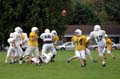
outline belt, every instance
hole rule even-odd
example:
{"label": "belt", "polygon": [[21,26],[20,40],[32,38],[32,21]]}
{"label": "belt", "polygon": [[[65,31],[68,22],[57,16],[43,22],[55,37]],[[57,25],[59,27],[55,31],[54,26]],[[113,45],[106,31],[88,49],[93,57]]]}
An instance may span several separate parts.
{"label": "belt", "polygon": [[45,44],[53,43],[53,41],[44,41],[44,45]]}

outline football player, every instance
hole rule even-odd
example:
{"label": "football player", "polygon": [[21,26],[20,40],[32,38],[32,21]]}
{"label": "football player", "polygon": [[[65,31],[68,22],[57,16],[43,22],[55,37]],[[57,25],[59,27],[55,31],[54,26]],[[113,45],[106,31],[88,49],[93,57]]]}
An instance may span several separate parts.
{"label": "football player", "polygon": [[16,55],[18,55],[20,59],[19,62],[20,65],[22,62],[21,60],[23,55],[23,51],[21,47],[21,43],[22,45],[21,41],[22,41],[21,37],[22,29],[20,27],[16,27],[15,29],[14,36],[16,47]]}
{"label": "football player", "polygon": [[[10,33],[10,38],[8,39],[9,47],[7,52],[6,59],[5,59],[5,63],[8,63],[8,60],[10,58],[10,63],[14,63],[14,55],[16,51],[15,49],[16,48],[16,45],[15,45],[15,39],[13,38],[14,37],[14,33]],[[11,57],[11,58],[10,57]]]}
{"label": "football player", "polygon": [[37,27],[33,27],[32,26],[31,31],[29,35],[28,44],[26,51],[25,49],[25,53],[23,57],[30,55],[31,56],[35,57],[39,56],[38,42],[38,28]]}
{"label": "football player", "polygon": [[22,41],[22,45],[21,46],[24,51],[25,51],[28,45],[28,37],[26,32],[25,34],[22,30],[21,37]]}
{"label": "football player", "polygon": [[[113,59],[117,58],[111,53],[112,47],[112,42],[110,38],[109,38],[107,34],[105,34],[106,44],[107,47],[106,50],[109,56],[110,55]],[[104,55],[105,55],[105,54],[104,53]],[[106,56],[105,57],[106,59]]]}
{"label": "football player", "polygon": [[[56,45],[59,40],[59,36],[58,36],[56,31],[54,30],[52,30],[51,33],[52,33],[54,37],[53,38],[53,42],[55,50],[56,52]],[[53,60],[55,57],[57,52],[54,54],[53,52],[53,57],[51,58],[51,62],[55,60]]]}
{"label": "football player", "polygon": [[106,64],[103,53],[105,52],[105,48],[106,44],[105,35],[106,34],[104,30],[101,30],[101,26],[99,25],[95,25],[94,27],[94,31],[91,32],[89,36],[89,39],[95,39],[96,42],[98,46],[98,52],[100,57],[102,61],[102,66],[105,67],[106,65]]}
{"label": "football player", "polygon": [[56,54],[56,51],[53,44],[54,35],[52,33],[51,34],[49,29],[45,29],[45,32],[40,35],[40,37],[43,41],[44,45],[43,43],[42,49],[42,53],[40,54],[44,54],[47,53],[47,49],[48,50],[55,55],[53,56],[52,60],[55,56]]}
{"label": "football player", "polygon": [[85,51],[86,47],[87,37],[84,35],[82,35],[82,31],[80,29],[76,29],[75,32],[75,36],[72,37],[72,42],[74,43],[75,47],[75,56],[74,56],[69,59],[73,58],[73,60],[76,56],[79,60],[81,65],[81,67],[85,67],[86,66],[86,62]]}
{"label": "football player", "polygon": [[52,57],[53,57],[53,53],[49,53],[47,54],[46,53],[42,54],[42,55],[37,57],[36,59],[36,57],[32,57],[30,56],[26,57],[25,61],[27,62],[31,62],[37,64],[39,64],[46,63],[46,64],[50,62]]}

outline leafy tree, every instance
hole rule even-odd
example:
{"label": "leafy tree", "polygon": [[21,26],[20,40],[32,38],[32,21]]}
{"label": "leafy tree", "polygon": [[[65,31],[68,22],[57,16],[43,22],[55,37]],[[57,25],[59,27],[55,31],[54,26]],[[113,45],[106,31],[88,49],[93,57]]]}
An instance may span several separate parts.
{"label": "leafy tree", "polygon": [[61,16],[61,11],[64,9],[69,9],[68,5],[70,5],[70,1],[68,0],[0,0],[0,29],[1,35],[5,36],[2,38],[0,38],[2,42],[3,40],[7,41],[5,39],[9,37],[9,33],[14,31],[14,29],[17,25],[18,26],[22,27],[25,32],[29,33],[31,28],[31,27],[35,26],[39,28],[40,29],[40,33],[44,31],[45,28],[48,28],[57,30],[60,35],[64,33],[65,28],[64,25],[67,24],[66,20],[65,20],[66,18]]}
{"label": "leafy tree", "polygon": [[96,14],[95,15],[95,11],[91,8],[91,5],[83,4],[77,3],[71,14],[70,20],[70,24],[93,24],[100,23],[100,21]]}
{"label": "leafy tree", "polygon": [[116,22],[120,23],[120,3],[119,5],[120,1],[120,0],[106,0],[104,1],[105,9],[110,18],[110,20],[114,21],[118,21]]}

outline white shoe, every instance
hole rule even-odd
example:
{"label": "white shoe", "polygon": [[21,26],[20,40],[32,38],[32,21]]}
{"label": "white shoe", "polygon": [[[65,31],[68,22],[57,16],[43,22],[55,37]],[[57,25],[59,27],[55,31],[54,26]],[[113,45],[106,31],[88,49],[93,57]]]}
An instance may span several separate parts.
{"label": "white shoe", "polygon": [[7,61],[4,62],[7,63]]}
{"label": "white shoe", "polygon": [[22,64],[22,61],[19,61],[19,64]]}

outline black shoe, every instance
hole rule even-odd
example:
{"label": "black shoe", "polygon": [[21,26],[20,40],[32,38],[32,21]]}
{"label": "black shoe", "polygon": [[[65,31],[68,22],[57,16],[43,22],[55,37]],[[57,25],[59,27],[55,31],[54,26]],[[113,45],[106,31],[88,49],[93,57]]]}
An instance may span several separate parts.
{"label": "black shoe", "polygon": [[87,65],[86,60],[82,60],[84,61],[84,66],[86,66]]}
{"label": "black shoe", "polygon": [[14,63],[18,63],[19,62],[15,60]]}
{"label": "black shoe", "polygon": [[106,67],[106,64],[102,64],[102,67]]}
{"label": "black shoe", "polygon": [[116,57],[113,57],[113,59],[116,59]]}
{"label": "black shoe", "polygon": [[97,60],[94,60],[91,62],[96,63],[97,63]]}
{"label": "black shoe", "polygon": [[84,63],[84,66],[88,65],[86,64],[88,63]]}
{"label": "black shoe", "polygon": [[86,65],[81,65],[82,68],[86,67],[84,66]]}
{"label": "black shoe", "polygon": [[15,63],[10,60],[10,64],[14,64]]}
{"label": "black shoe", "polygon": [[50,62],[55,62],[55,60],[51,60]]}
{"label": "black shoe", "polygon": [[107,57],[103,58],[106,59],[107,59]]}
{"label": "black shoe", "polygon": [[70,63],[70,60],[67,60],[67,63]]}

